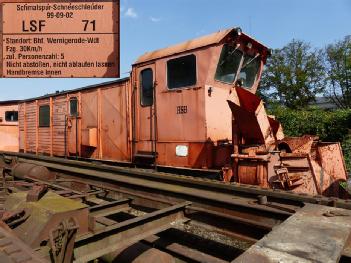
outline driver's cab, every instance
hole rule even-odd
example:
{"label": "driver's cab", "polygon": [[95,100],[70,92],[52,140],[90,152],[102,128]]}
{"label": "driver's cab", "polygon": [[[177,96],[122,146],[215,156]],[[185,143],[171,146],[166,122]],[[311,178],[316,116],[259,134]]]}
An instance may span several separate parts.
{"label": "driver's cab", "polygon": [[256,92],[264,65],[269,54],[269,49],[242,32],[240,28],[234,28],[215,50],[217,61],[213,76],[214,76],[214,80],[213,85],[226,86],[234,87],[234,86],[246,88],[247,89],[254,93]]}
{"label": "driver's cab", "polygon": [[236,88],[242,88],[251,93],[255,94],[257,90],[263,69],[270,51],[269,49],[254,39],[242,32],[240,28],[234,28],[215,46],[211,48],[213,54],[205,87],[208,92],[205,96],[207,134],[209,138],[214,141],[220,141],[226,138],[231,142],[232,136],[232,129],[227,127],[232,127],[232,112],[226,102],[227,100],[240,104]]}
{"label": "driver's cab", "polygon": [[227,103],[228,98],[236,94],[235,87],[244,87],[252,93],[256,92],[261,74],[268,52],[267,48],[242,32],[240,28],[232,28],[206,36],[190,40],[180,44],[145,53],[134,63],[131,82],[133,88],[132,115],[133,125],[133,159],[148,158],[158,165],[198,168],[205,168],[220,167],[224,158],[216,153],[216,147],[224,142],[230,143],[232,136],[232,113]]}

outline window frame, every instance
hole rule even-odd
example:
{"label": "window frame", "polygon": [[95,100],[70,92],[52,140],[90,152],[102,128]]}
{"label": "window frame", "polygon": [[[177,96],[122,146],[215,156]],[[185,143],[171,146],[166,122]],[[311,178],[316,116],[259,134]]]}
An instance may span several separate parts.
{"label": "window frame", "polygon": [[[48,104],[44,104],[46,105],[41,105],[39,106],[38,115],[38,127],[41,128],[45,128],[50,127],[51,123],[51,116],[50,112],[51,114],[50,105]],[[47,107],[49,111],[48,116],[49,114],[49,119],[48,124],[42,124],[40,120],[41,120],[41,109],[45,107]]]}
{"label": "window frame", "polygon": [[[154,71],[152,67],[146,67],[142,69],[139,74],[139,86],[140,90],[139,94],[140,98],[140,103],[141,107],[150,107],[154,105],[154,99],[155,87],[154,83],[155,83],[154,75]],[[149,105],[144,105],[143,102],[143,93],[142,76],[142,72],[146,71],[147,70],[151,70],[152,76],[152,103]]]}
{"label": "window frame", "polygon": [[235,72],[235,77],[233,81],[234,82],[226,82],[222,80],[219,80],[216,78],[218,66],[221,58],[222,53],[224,49],[224,46],[229,43],[225,43],[227,44],[222,45],[221,49],[217,63],[214,74],[214,80],[220,83],[228,85],[235,85],[238,79],[238,76],[241,70],[242,64],[243,66],[244,58],[244,52],[239,48],[238,47],[237,51],[241,52],[241,58],[238,67],[236,74]]}
{"label": "window frame", "polygon": [[[256,84],[259,78],[261,70],[262,70],[262,59],[260,55],[253,60],[258,60],[258,66],[257,71],[255,75],[255,77],[251,86],[249,87],[242,85],[242,87],[248,90],[252,89]],[[243,61],[239,72],[238,77],[240,77],[240,73],[241,74],[245,59],[246,56],[250,58],[254,58],[253,57],[247,54],[245,56],[244,54],[244,59]]]}
{"label": "window frame", "polygon": [[[77,97],[70,97],[69,102],[69,116],[72,117],[78,117],[79,115],[79,102]],[[76,101],[76,114],[72,114],[71,107],[71,101]]]}
{"label": "window frame", "polygon": [[[194,54],[196,53],[192,53],[188,54],[180,56],[167,60],[165,64],[166,64],[166,81],[167,91],[175,91],[184,89],[188,89],[193,87],[197,85],[198,81],[198,71],[197,56]],[[195,83],[191,85],[179,87],[177,88],[170,88],[169,85],[169,80],[168,67],[168,63],[173,60],[181,59],[182,58],[187,57],[189,56],[193,56],[195,59]]]}
{"label": "window frame", "polygon": [[[18,113],[18,109],[17,111],[15,110],[8,110],[10,111],[5,111],[5,121],[8,122],[12,122],[10,123],[17,122],[18,122],[18,116],[19,118]],[[15,120],[7,119],[7,113],[14,113],[17,112],[17,119]]]}

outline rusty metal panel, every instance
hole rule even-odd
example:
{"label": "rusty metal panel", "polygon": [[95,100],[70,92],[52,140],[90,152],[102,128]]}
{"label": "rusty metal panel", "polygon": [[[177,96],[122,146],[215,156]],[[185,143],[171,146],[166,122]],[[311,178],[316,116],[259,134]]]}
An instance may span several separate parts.
{"label": "rusty metal panel", "polygon": [[[180,92],[165,92],[158,95],[157,104],[158,142],[202,142],[206,142],[205,109],[203,88],[195,90],[190,89],[188,90],[183,90]],[[177,114],[177,107],[186,107],[186,113],[182,114]],[[140,129],[144,129],[142,122]]]}
{"label": "rusty metal panel", "polygon": [[[167,76],[166,71],[168,58],[157,61],[156,66],[157,70],[156,75],[156,80],[158,84],[156,88],[157,120],[158,130],[157,132],[158,141],[163,142],[174,142],[178,141],[199,142],[204,142],[207,140],[206,131],[205,98],[204,87],[207,75],[208,65],[204,62],[208,56],[207,52],[211,50],[206,50],[192,53],[196,56],[197,64],[197,82],[195,86],[187,87],[181,89],[169,90],[167,86]],[[182,108],[186,110],[178,110]]]}
{"label": "rusty metal panel", "polygon": [[319,138],[317,136],[303,135],[305,136],[297,137],[286,137],[279,141],[280,144],[285,143],[288,147],[291,152],[299,154],[307,154],[311,153],[313,144],[318,142]]}
{"label": "rusty metal panel", "polygon": [[321,163],[322,168],[335,180],[346,180],[347,176],[346,169],[340,144],[341,143],[319,143],[318,147],[318,151]]}
{"label": "rusty metal panel", "polygon": [[82,129],[88,128],[92,128],[97,127],[97,102],[98,98],[96,89],[93,91],[85,92],[81,94],[81,100],[82,108],[81,113],[82,125]]}
{"label": "rusty metal panel", "polygon": [[250,92],[242,88],[236,87],[235,89],[238,97],[240,105],[228,100],[229,105],[233,113],[235,120],[244,139],[246,144],[264,144],[267,148],[275,143],[275,138],[268,119],[262,100],[258,97]]}
{"label": "rusty metal panel", "polygon": [[45,259],[41,257],[39,253],[37,253],[26,244],[18,238],[15,234],[5,223],[1,222],[0,225],[0,241],[1,245],[0,252],[0,258],[1,262],[14,262],[37,263],[43,263],[50,262]]}
{"label": "rusty metal panel", "polygon": [[128,85],[122,83],[120,85],[101,90],[101,141],[102,155],[103,159],[107,159],[123,161],[130,161],[130,156],[128,144],[128,125],[127,96],[127,91]]}
{"label": "rusty metal panel", "polygon": [[[2,43],[2,54],[3,62],[0,71],[0,76],[11,77],[98,77],[119,77],[119,4],[119,0],[73,2],[60,0],[56,1],[51,0],[38,2],[34,1],[18,1],[1,1],[2,21],[0,30]],[[93,48],[94,52],[90,52]]]}
{"label": "rusty metal panel", "polygon": [[97,128],[90,128],[89,131],[89,140],[88,145],[92,147],[95,147],[95,149],[98,145],[98,132]]}
{"label": "rusty metal panel", "polygon": [[209,143],[204,142],[206,143],[189,143],[189,167],[194,168],[202,168],[206,169],[212,167],[212,152],[213,154],[212,148],[212,144],[208,142]]}
{"label": "rusty metal panel", "polygon": [[205,102],[206,118],[207,138],[215,143],[219,140],[231,140],[232,133],[231,129],[232,123],[232,113],[226,102],[229,94],[229,88],[226,89],[213,86],[206,85],[204,90],[205,94]]}
{"label": "rusty metal panel", "polygon": [[[98,152],[96,148],[83,145],[83,142],[89,142],[89,129],[94,128],[98,128],[98,94],[97,90],[92,90],[94,91],[85,92],[81,94],[81,113],[80,117],[81,125],[82,147],[81,152],[82,157],[98,158]],[[72,129],[76,129],[73,126]]]}
{"label": "rusty metal panel", "polygon": [[[157,150],[158,154],[157,163],[160,165],[172,166],[177,167],[202,168],[212,168],[212,149],[211,144],[205,143],[190,143],[185,141],[183,142],[161,142],[157,143]],[[178,156],[176,153],[176,148],[180,146],[187,147],[187,152],[186,156]]]}
{"label": "rusty metal panel", "polygon": [[268,116],[268,119],[271,127],[273,131],[274,136],[276,140],[281,140],[285,137],[284,136],[283,128],[280,122],[276,120],[274,116]]}
{"label": "rusty metal panel", "polygon": [[50,231],[64,220],[70,217],[76,218],[79,223],[79,227],[78,234],[82,235],[88,233],[88,210],[87,206],[78,201],[75,201],[61,196],[51,191],[47,192],[41,199],[36,202],[27,202],[27,192],[23,191],[9,196],[4,205],[7,210],[26,209],[31,211],[27,220],[20,225],[14,228],[14,232],[27,244],[34,248],[39,247],[41,242],[47,239]]}

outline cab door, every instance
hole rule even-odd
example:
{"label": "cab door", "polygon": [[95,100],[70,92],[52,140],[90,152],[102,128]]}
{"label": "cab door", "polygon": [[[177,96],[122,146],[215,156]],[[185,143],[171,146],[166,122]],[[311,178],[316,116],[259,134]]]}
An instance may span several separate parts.
{"label": "cab door", "polygon": [[155,79],[156,78],[155,71],[155,63],[136,68],[136,93],[134,97],[135,113],[135,130],[136,136],[135,141],[134,160],[136,161],[142,159],[144,163],[148,160],[150,163],[154,163],[156,158],[156,139],[157,135],[156,126],[156,120]]}

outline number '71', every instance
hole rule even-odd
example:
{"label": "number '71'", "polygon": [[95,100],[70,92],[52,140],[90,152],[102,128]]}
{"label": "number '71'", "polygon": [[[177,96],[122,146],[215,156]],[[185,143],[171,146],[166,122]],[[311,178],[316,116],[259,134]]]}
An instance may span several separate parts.
{"label": "number '71'", "polygon": [[84,25],[84,31],[87,31],[90,24],[90,27],[92,27],[92,31],[95,31],[96,27],[96,20],[90,20],[92,21],[88,20],[82,20],[82,21]]}

